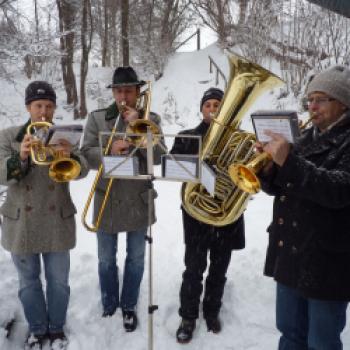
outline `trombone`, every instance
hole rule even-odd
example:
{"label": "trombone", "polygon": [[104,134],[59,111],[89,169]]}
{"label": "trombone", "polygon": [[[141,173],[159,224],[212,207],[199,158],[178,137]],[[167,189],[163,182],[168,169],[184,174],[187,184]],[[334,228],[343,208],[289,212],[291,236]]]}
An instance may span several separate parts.
{"label": "trombone", "polygon": [[[153,135],[160,134],[160,129],[157,124],[150,120],[151,89],[151,83],[147,82],[148,86],[147,89],[140,94],[136,108],[140,110],[144,110],[144,118],[130,122],[126,130],[126,134],[130,133],[136,135],[128,137],[128,141],[137,148],[142,148],[146,147],[146,137],[140,134],[147,133],[148,127]],[[103,165],[102,161],[94,180],[86,203],[82,213],[82,224],[89,232],[97,232],[101,222],[102,218],[110,193],[114,178],[110,178],[107,185],[104,197],[95,222],[90,225],[87,222],[86,217],[93,197],[96,191],[97,184],[101,177],[103,172]],[[115,135],[117,132],[117,127],[122,112],[125,107],[125,103],[121,102],[121,106],[118,106],[119,110],[119,115],[111,131],[111,134],[107,142],[103,155],[105,156],[109,154]],[[154,136],[153,139],[153,145],[159,142],[159,136]]]}

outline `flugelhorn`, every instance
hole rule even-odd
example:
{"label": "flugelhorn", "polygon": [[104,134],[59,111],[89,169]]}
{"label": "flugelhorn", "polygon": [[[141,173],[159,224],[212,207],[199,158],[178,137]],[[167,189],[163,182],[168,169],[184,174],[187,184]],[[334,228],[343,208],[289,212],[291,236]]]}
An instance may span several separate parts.
{"label": "flugelhorn", "polygon": [[52,125],[51,123],[44,121],[40,121],[36,122],[31,122],[28,126],[25,132],[29,135],[34,135],[34,139],[31,144],[31,158],[32,162],[38,165],[49,165],[49,177],[56,182],[67,182],[73,180],[80,174],[81,168],[80,163],[71,158],[63,156],[62,152],[57,150],[52,146],[45,145],[43,140],[35,135],[37,133],[36,129],[46,128],[46,133]]}
{"label": "flugelhorn", "polygon": [[[246,164],[240,164],[234,163],[229,166],[228,172],[231,179],[235,185],[243,191],[250,194],[254,194],[258,193],[261,189],[261,185],[257,175],[265,166],[272,158],[270,154],[266,152],[263,152],[256,155],[256,157]],[[298,128],[301,130],[305,129],[309,124],[312,120],[314,116],[311,113],[310,117]]]}

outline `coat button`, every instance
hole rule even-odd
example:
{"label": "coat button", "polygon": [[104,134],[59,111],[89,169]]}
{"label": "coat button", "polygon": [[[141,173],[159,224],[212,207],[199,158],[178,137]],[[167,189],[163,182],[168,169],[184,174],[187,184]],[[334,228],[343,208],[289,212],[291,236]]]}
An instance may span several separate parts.
{"label": "coat button", "polygon": [[31,191],[32,187],[31,185],[26,185],[26,189],[27,191]]}
{"label": "coat button", "polygon": [[48,187],[48,188],[50,191],[54,191],[55,187],[55,185],[54,184],[50,184]]}
{"label": "coat button", "polygon": [[29,212],[33,209],[32,208],[30,205],[26,205],[25,207],[25,211],[28,212]]}
{"label": "coat button", "polygon": [[50,211],[55,211],[56,207],[54,204],[52,205],[50,205],[49,208]]}
{"label": "coat button", "polygon": [[284,243],[281,239],[278,243],[279,248],[280,247],[283,247]]}
{"label": "coat button", "polygon": [[292,246],[292,252],[293,254],[297,254],[298,251],[296,247],[294,246]]}
{"label": "coat button", "polygon": [[289,188],[293,187],[293,184],[288,182],[286,185],[287,188]]}
{"label": "coat button", "polygon": [[280,197],[280,201],[283,202],[284,202],[286,198],[287,197],[283,195],[281,196]]}
{"label": "coat button", "polygon": [[292,224],[293,227],[297,227],[297,222],[295,221],[293,221]]}
{"label": "coat button", "polygon": [[284,219],[282,218],[278,218],[278,223],[279,225],[283,225],[284,223]]}

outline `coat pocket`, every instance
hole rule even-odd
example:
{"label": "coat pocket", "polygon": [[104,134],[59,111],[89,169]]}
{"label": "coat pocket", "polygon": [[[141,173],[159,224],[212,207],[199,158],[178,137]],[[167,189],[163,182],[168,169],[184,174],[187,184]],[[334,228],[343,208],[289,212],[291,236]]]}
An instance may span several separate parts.
{"label": "coat pocket", "polygon": [[[148,205],[149,199],[149,191],[147,190],[141,193],[140,194],[141,199],[142,199],[145,204]],[[158,197],[158,195],[155,189],[151,189],[151,200],[153,200]]]}
{"label": "coat pocket", "polygon": [[0,214],[1,214],[5,217],[15,220],[18,220],[20,216],[20,208],[9,203],[5,202],[0,209]]}
{"label": "coat pocket", "polygon": [[68,203],[67,204],[67,205],[62,206],[61,209],[61,216],[63,219],[68,218],[76,214],[77,212],[76,208],[72,202]]}

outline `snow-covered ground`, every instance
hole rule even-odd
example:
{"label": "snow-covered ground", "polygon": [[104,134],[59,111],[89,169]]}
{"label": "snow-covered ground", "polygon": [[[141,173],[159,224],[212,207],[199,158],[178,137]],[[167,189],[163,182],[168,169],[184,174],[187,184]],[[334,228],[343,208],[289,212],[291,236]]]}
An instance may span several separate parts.
{"label": "snow-covered ground", "polygon": [[[179,323],[178,309],[179,305],[178,296],[183,268],[183,255],[184,251],[180,205],[180,183],[155,181],[155,186],[159,195],[156,201],[157,222],[152,228],[154,240],[153,249],[153,302],[160,307],[154,314],[154,349],[169,350],[181,349],[202,350],[222,349],[241,350],[268,350],[277,348],[278,334],[274,325],[274,311],[275,283],[262,275],[267,239],[266,228],[271,218],[272,210],[272,198],[260,193],[251,200],[245,213],[246,229],[246,249],[233,253],[227,277],[221,317],[223,329],[220,334],[207,333],[202,316],[198,321],[192,342],[187,345],[176,344],[175,333]],[[139,350],[148,349],[148,257],[141,290],[138,308],[139,326],[134,333],[125,333],[120,312],[107,319],[102,319],[97,272],[96,243],[95,235],[86,231],[80,223],[80,215],[92,183],[95,173],[91,172],[85,179],[71,183],[72,196],[78,210],[77,221],[77,246],[71,253],[71,296],[66,329],[70,341],[68,350],[109,350],[124,349]],[[163,131],[168,134],[175,133],[181,129],[195,126],[199,120],[199,101],[204,90],[215,85],[215,74],[209,74],[208,54],[227,71],[227,64],[223,54],[215,45],[198,52],[176,54],[170,61],[162,78],[154,84],[152,109],[169,118],[163,118]],[[21,350],[26,334],[26,326],[20,306],[17,300],[17,276],[8,254],[0,247],[0,322],[8,316],[15,315],[17,321],[10,339],[5,339],[5,333],[0,328],[0,350]],[[7,94],[12,107],[21,110],[23,102],[20,92],[9,91],[10,87],[4,82],[0,82],[0,88]],[[276,94],[266,94],[251,109],[271,109],[277,107]],[[100,81],[100,86],[106,86],[112,73],[96,68],[90,72],[90,81]],[[118,260],[122,272],[125,254],[125,234],[121,233]],[[344,349],[350,348],[350,332],[348,327],[344,333]],[[57,122],[72,122],[66,115],[61,107],[57,113],[63,118]],[[282,103],[282,108],[293,108],[293,101],[288,99]],[[90,110],[97,107],[96,100],[89,99],[88,103]],[[243,128],[251,128],[248,118],[243,124]],[[22,77],[19,86],[23,87],[28,83]],[[107,90],[104,93],[107,98],[111,92]],[[18,122],[26,118],[24,113]],[[63,102],[63,93],[58,100]],[[174,115],[178,116],[174,124]],[[48,344],[44,349],[48,350]]]}

